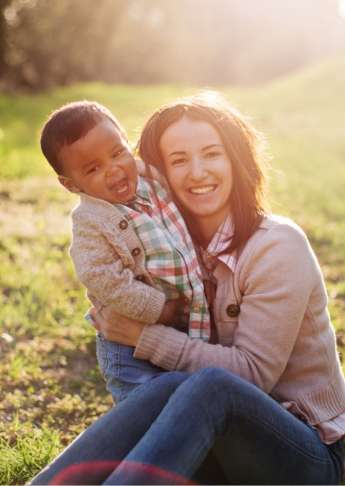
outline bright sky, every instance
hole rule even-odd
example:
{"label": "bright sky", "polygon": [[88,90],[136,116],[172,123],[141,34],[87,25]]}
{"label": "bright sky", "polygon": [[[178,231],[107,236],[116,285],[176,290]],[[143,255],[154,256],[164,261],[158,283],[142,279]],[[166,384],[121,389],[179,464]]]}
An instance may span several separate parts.
{"label": "bright sky", "polygon": [[341,17],[345,18],[345,0],[339,0],[339,13]]}

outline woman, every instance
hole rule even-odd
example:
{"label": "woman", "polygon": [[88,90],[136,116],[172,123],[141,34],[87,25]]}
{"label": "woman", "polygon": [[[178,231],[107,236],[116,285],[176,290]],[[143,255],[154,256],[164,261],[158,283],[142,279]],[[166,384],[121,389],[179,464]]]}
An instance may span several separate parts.
{"label": "woman", "polygon": [[205,282],[216,323],[209,343],[190,339],[185,333],[160,325],[148,326],[119,316],[115,323],[107,320],[107,309],[92,312],[98,329],[109,339],[135,347],[135,356],[170,371],[134,391],[128,398],[79,437],[34,484],[41,484],[74,462],[99,461],[115,461],[98,481],[107,484],[144,484],[161,483],[178,484],[195,477],[206,458],[213,454],[228,482],[240,484],[338,484],[341,480],[343,461],[343,439],[345,432],[345,382],[336,351],[335,338],[329,319],[325,289],[319,266],[304,233],[288,219],[267,215],[264,194],[264,178],[257,134],[244,118],[215,95],[204,94],[173,103],[156,112],[145,125],[139,145],[140,156],[165,175],[173,196],[185,219],[204,265]]}

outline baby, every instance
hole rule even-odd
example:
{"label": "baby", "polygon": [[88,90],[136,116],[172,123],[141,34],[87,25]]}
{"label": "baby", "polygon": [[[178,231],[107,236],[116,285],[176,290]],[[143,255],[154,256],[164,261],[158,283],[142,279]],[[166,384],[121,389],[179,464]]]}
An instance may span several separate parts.
{"label": "baby", "polygon": [[[80,204],[72,211],[73,239],[70,251],[78,277],[87,289],[89,298],[95,307],[111,306],[117,313],[141,321],[148,325],[158,323],[178,327],[189,333],[190,337],[208,340],[210,332],[210,319],[194,247],[182,217],[169,197],[167,190],[155,180],[138,175],[137,165],[129,147],[125,132],[113,114],[105,107],[95,102],[83,101],[68,104],[55,111],[44,125],[41,136],[41,148],[46,158],[57,174],[61,184],[70,191],[80,195]],[[98,332],[97,339],[97,353],[98,361],[109,391],[117,402],[123,400],[130,391],[163,371],[150,363],[133,357],[134,348],[108,341]]]}

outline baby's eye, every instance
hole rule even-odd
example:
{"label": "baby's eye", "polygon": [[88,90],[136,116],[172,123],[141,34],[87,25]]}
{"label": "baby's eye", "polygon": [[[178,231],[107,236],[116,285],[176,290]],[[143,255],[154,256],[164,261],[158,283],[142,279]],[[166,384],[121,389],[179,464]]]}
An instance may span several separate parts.
{"label": "baby's eye", "polygon": [[126,151],[126,148],[124,147],[119,148],[121,149],[117,149],[113,152],[112,157],[115,158],[119,157],[122,154]]}
{"label": "baby's eye", "polygon": [[95,172],[99,169],[99,166],[95,165],[96,166],[92,166],[87,169],[86,174],[87,175],[91,174]]}

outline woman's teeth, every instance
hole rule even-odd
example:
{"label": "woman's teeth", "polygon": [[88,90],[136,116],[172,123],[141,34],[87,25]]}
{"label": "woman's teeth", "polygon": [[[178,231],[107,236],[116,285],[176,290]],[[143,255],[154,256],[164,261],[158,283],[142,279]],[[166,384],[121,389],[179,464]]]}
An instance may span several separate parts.
{"label": "woman's teeth", "polygon": [[200,187],[190,188],[190,192],[193,194],[205,194],[213,191],[216,187],[216,185],[207,185],[209,186],[204,186]]}

